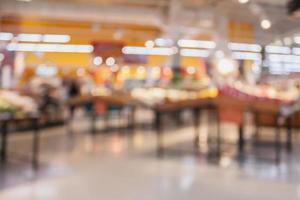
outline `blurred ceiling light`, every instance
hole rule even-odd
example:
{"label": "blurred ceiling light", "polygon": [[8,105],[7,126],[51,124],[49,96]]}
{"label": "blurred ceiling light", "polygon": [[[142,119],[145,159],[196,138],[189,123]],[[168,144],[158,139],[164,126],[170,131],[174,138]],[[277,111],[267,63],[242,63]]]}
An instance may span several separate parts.
{"label": "blurred ceiling light", "polygon": [[225,55],[224,51],[220,50],[218,50],[215,52],[215,56],[217,59],[221,59],[225,57]]}
{"label": "blurred ceiling light", "polygon": [[188,48],[201,48],[214,49],[216,47],[216,43],[212,41],[208,41],[194,40],[190,40],[182,39],[178,41],[178,45],[181,47]]}
{"label": "blurred ceiling light", "polygon": [[98,56],[93,59],[93,64],[97,66],[101,65],[103,62],[103,61],[102,57]]}
{"label": "blurred ceiling light", "polygon": [[9,41],[13,39],[13,34],[12,33],[4,32],[0,32],[0,40],[3,41]]}
{"label": "blurred ceiling light", "polygon": [[33,0],[18,0],[16,1],[23,2],[31,2]]}
{"label": "blurred ceiling light", "polygon": [[153,48],[155,44],[152,40],[149,40],[145,42],[145,46],[148,48]]}
{"label": "blurred ceiling light", "polygon": [[174,43],[172,39],[158,38],[155,40],[155,45],[159,46],[160,47],[161,47],[166,46],[164,47],[169,46],[173,46]]}
{"label": "blurred ceiling light", "polygon": [[239,0],[239,3],[244,4],[248,3],[250,1],[248,0]]}
{"label": "blurred ceiling light", "polygon": [[270,28],[271,28],[272,25],[270,20],[267,19],[263,19],[260,24],[261,24],[261,27],[266,30]]}
{"label": "blurred ceiling light", "polygon": [[262,49],[261,45],[255,44],[239,43],[230,43],[229,42],[228,47],[230,50],[241,51],[259,52],[263,51],[262,50]]}
{"label": "blurred ceiling light", "polygon": [[196,73],[196,68],[192,66],[188,66],[190,67],[187,67],[187,73],[191,75]]}
{"label": "blurred ceiling light", "polygon": [[268,60],[274,63],[296,63],[300,64],[300,56],[294,55],[283,55],[273,54],[269,54],[268,56]]}
{"label": "blurred ceiling light", "polygon": [[266,49],[265,47],[267,53],[271,53],[286,54],[290,54],[291,52],[291,48],[284,46],[278,46],[268,45],[270,46],[266,46]]}
{"label": "blurred ceiling light", "polygon": [[20,34],[17,36],[17,40],[23,42],[41,42],[42,40],[42,35],[40,34]]}
{"label": "blurred ceiling light", "polygon": [[114,58],[113,57],[109,57],[107,58],[105,63],[107,64],[105,65],[111,66],[115,65],[116,62]]}
{"label": "blurred ceiling light", "polygon": [[205,50],[189,49],[183,49],[180,51],[180,55],[186,57],[204,57],[204,58],[209,56],[209,51]]}
{"label": "blurred ceiling light", "polygon": [[143,55],[162,55],[169,56],[174,54],[174,49],[172,48],[160,48],[162,47],[156,48],[158,47],[154,48],[138,47],[131,46],[127,46],[122,49],[123,54]]}
{"label": "blurred ceiling light", "polygon": [[24,43],[11,43],[7,45],[6,49],[9,51],[19,51],[38,52],[59,52],[78,53],[89,53],[93,52],[93,48],[94,49],[92,45],[74,45],[54,44],[42,44]]}
{"label": "blurred ceiling light", "polygon": [[229,74],[235,71],[237,67],[235,62],[232,60],[227,58],[223,58],[219,60],[217,64],[217,69],[220,74],[225,75]]}
{"label": "blurred ceiling light", "polygon": [[290,46],[291,46],[293,42],[292,38],[288,37],[285,37],[284,40],[283,40],[285,45]]}
{"label": "blurred ceiling light", "polygon": [[296,36],[295,38],[294,36],[294,42],[298,44],[300,44],[300,36]]}
{"label": "blurred ceiling light", "polygon": [[43,39],[42,40],[43,42],[52,43],[68,43],[71,39],[72,38],[68,35],[59,35],[45,34],[47,35],[43,35]]}
{"label": "blurred ceiling light", "polygon": [[237,60],[248,60],[261,61],[262,59],[262,55],[259,53],[242,52],[233,52],[232,55],[233,58]]}

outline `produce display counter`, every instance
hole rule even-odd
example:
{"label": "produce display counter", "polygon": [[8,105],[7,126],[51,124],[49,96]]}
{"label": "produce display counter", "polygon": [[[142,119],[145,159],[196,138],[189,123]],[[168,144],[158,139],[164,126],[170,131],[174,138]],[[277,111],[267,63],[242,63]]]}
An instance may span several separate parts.
{"label": "produce display counter", "polygon": [[[198,148],[199,140],[200,115],[202,110],[206,110],[208,109],[216,115],[218,129],[217,134],[217,151],[220,152],[221,140],[220,123],[223,121],[228,121],[235,122],[239,127],[239,141],[238,145],[239,153],[243,154],[245,146],[244,121],[244,116],[245,112],[251,112],[255,117],[255,126],[265,126],[264,118],[269,118],[273,119],[273,123],[269,125],[276,129],[276,140],[275,144],[276,156],[276,160],[280,160],[281,143],[280,138],[280,129],[283,127],[288,128],[289,117],[284,119],[281,114],[281,109],[282,103],[279,101],[263,101],[257,98],[241,98],[233,96],[223,95],[219,95],[215,97],[209,97],[174,100],[167,99],[163,101],[154,104],[150,104],[134,97],[127,93],[112,93],[107,95],[103,95],[84,97],[73,101],[73,103],[81,104],[83,103],[102,102],[108,105],[115,106],[128,107],[132,108],[131,119],[131,123],[135,124],[134,115],[134,111],[136,107],[143,107],[152,110],[155,114],[155,120],[154,118],[157,136],[157,152],[160,156],[163,152],[163,115],[178,113],[184,110],[193,110],[193,122],[195,130],[194,143],[196,148]],[[289,139],[286,146],[291,149],[291,129],[289,128],[287,132]],[[96,118],[92,117],[92,123],[94,126]],[[280,123],[283,119],[284,121]]]}
{"label": "produce display counter", "polygon": [[33,139],[31,151],[31,161],[33,168],[37,168],[39,163],[38,159],[39,151],[39,139],[40,141],[39,132],[39,122],[40,116],[36,114],[32,115],[28,115],[19,117],[18,116],[8,115],[0,115],[0,123],[2,127],[1,130],[1,139],[0,154],[1,162],[4,163],[7,161],[7,154],[8,144],[9,130],[9,126],[13,124],[21,123],[26,122],[32,124],[33,130]]}

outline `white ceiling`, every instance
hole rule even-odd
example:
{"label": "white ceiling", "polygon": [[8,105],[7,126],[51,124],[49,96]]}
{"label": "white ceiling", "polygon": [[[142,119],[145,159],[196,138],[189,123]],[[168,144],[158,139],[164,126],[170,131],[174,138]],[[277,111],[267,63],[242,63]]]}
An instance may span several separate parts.
{"label": "white ceiling", "polygon": [[[16,0],[0,0],[0,17],[10,15],[33,16],[37,17],[79,20],[98,22],[108,22],[129,23],[153,25],[165,29],[170,24],[169,15],[169,11],[173,1],[178,1],[182,8],[175,15],[175,21],[178,27],[187,27],[191,29],[184,30],[212,31],[216,31],[215,27],[210,27],[208,22],[214,20],[216,16],[223,16],[233,20],[254,23],[257,27],[257,38],[258,42],[265,43],[269,42],[275,38],[294,33],[299,31],[300,24],[299,20],[292,19],[287,15],[286,6],[287,0],[251,0],[251,4],[249,5],[240,5],[237,0],[145,0],[33,0],[29,3],[19,2]],[[273,25],[272,29],[268,31],[264,31],[259,28],[259,23],[261,18],[268,18],[272,21]],[[250,5],[257,6],[254,12]]]}

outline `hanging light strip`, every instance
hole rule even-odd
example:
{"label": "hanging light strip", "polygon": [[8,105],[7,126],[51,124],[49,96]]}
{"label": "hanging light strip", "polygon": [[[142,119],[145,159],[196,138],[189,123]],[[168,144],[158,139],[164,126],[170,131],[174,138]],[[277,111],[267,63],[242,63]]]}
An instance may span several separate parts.
{"label": "hanging light strip", "polygon": [[214,49],[216,47],[216,43],[212,41],[208,41],[194,40],[190,40],[182,39],[178,41],[178,45],[179,47],[188,48],[199,48]]}
{"label": "hanging light strip", "polygon": [[240,43],[230,43],[229,42],[228,47],[230,50],[238,51],[242,51],[257,52],[261,52],[262,50],[262,49],[261,45],[256,44]]}
{"label": "hanging light strip", "polygon": [[210,53],[210,52],[206,50],[190,49],[182,49],[180,53],[181,56],[188,57],[202,57],[204,58],[209,57]]}
{"label": "hanging light strip", "polygon": [[176,53],[177,48],[162,48],[158,47],[154,48],[141,47],[127,46],[122,49],[122,52],[125,54],[144,55],[162,55],[169,56],[175,53]]}
{"label": "hanging light strip", "polygon": [[[55,43],[66,43],[70,42],[71,38],[72,37],[68,35],[50,34],[33,34],[21,33],[17,35],[16,34],[15,40],[21,42],[36,42]],[[14,39],[14,34],[12,33],[4,32],[0,32],[0,41],[10,41]]]}
{"label": "hanging light strip", "polygon": [[279,46],[269,45],[268,47],[267,45],[265,49],[267,53],[283,54],[291,54],[291,48],[286,46]]}
{"label": "hanging light strip", "polygon": [[94,49],[92,45],[76,45],[56,44],[43,44],[25,43],[11,43],[7,45],[6,49],[9,51],[21,51],[28,52],[57,52],[76,53],[89,53],[93,52],[93,48]]}

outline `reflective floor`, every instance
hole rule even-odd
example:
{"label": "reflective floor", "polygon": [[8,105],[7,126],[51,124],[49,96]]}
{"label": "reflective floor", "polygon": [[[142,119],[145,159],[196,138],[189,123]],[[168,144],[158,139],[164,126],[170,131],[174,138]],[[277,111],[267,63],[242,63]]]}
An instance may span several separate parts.
{"label": "reflective floor", "polygon": [[[193,148],[193,128],[188,121],[186,125],[178,127],[171,124],[165,128],[164,144],[166,149],[163,157],[157,157],[155,150],[156,141],[155,132],[150,124],[139,125],[134,131],[117,130],[117,129],[106,132],[99,131],[98,135],[92,136],[89,132],[89,121],[85,118],[80,117],[73,122],[73,134],[67,133],[66,127],[57,127],[42,131],[42,136],[40,160],[41,165],[38,171],[34,171],[27,160],[31,141],[31,134],[14,134],[10,137],[9,158],[7,165],[0,164],[0,200],[33,200],[37,199],[44,200],[57,199],[61,200],[102,199],[109,200],[122,199],[126,200],[187,199],[254,199],[290,199],[300,199],[300,162],[298,145],[300,141],[299,135],[295,133],[295,151],[290,155],[283,150],[281,163],[277,165],[274,160],[273,135],[273,130],[263,130],[262,139],[265,143],[265,147],[258,146],[254,148],[250,144],[242,159],[237,159],[235,142],[237,137],[237,130],[233,125],[225,124],[221,126],[224,140],[221,159],[209,156],[207,142],[208,135],[212,135],[213,127],[208,126],[206,117],[202,119],[200,148],[197,154]],[[150,115],[142,113],[140,120],[149,121]],[[247,135],[251,136],[252,128],[247,126]],[[100,130],[103,125],[100,119],[97,125]],[[111,126],[116,125],[120,121],[112,121]]]}

